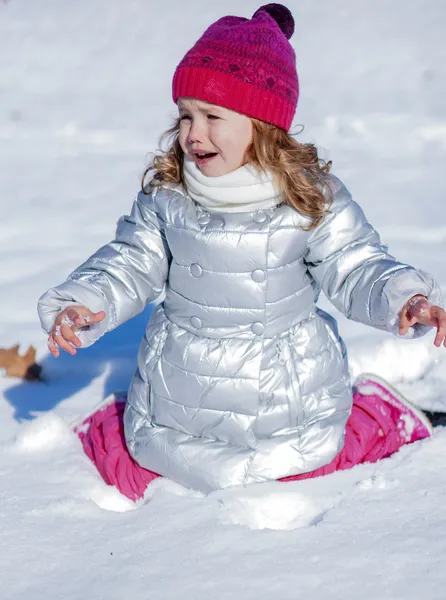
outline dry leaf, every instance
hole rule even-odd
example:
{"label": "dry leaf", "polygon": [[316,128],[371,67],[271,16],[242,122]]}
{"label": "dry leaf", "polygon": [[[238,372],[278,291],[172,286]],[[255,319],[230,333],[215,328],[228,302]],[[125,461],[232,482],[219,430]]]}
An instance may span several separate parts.
{"label": "dry leaf", "polygon": [[41,368],[35,361],[36,351],[34,347],[30,346],[24,356],[19,356],[19,345],[16,345],[8,349],[0,349],[0,368],[6,369],[6,375],[9,377],[17,377],[34,380],[36,379],[40,380]]}

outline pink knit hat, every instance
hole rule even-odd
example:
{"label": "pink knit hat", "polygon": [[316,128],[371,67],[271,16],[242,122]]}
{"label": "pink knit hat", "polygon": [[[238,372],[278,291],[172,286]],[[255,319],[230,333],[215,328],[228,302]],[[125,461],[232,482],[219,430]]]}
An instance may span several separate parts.
{"label": "pink knit hat", "polygon": [[297,104],[299,89],[295,53],[289,41],[294,31],[294,19],[289,9],[280,4],[269,4],[259,8],[250,19],[232,16],[226,16],[213,23],[182,60],[175,71],[172,89],[174,103],[181,97],[192,97],[215,104],[275,125],[289,131]]}

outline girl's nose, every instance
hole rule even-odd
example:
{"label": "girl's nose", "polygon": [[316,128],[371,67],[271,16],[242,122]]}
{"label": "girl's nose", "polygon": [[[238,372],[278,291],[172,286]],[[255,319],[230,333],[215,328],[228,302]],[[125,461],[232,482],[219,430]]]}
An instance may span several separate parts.
{"label": "girl's nose", "polygon": [[202,141],[203,134],[202,129],[197,121],[193,122],[191,122],[191,123],[188,135],[188,140],[189,144],[198,143]]}

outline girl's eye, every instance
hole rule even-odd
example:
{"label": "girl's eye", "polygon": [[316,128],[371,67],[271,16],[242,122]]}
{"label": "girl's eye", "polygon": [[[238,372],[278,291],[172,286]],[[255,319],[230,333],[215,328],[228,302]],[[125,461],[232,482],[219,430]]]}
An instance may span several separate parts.
{"label": "girl's eye", "polygon": [[215,120],[219,119],[218,118],[217,116],[210,114],[208,114],[208,119]]}
{"label": "girl's eye", "polygon": [[184,115],[180,117],[181,122],[182,121],[187,119],[190,120],[190,116],[188,115]]}

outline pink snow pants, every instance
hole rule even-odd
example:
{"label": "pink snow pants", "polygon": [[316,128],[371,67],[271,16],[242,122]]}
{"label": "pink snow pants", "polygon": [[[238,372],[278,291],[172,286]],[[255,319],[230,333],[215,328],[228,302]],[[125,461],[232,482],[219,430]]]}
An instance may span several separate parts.
{"label": "pink snow pants", "polygon": [[[413,412],[409,407],[385,388],[374,382],[375,389],[367,392],[356,391],[353,396],[353,405],[351,414],[347,422],[344,447],[341,451],[330,463],[311,472],[287,477],[279,481],[286,481],[302,480],[329,474],[339,470],[344,470],[365,462],[372,463],[390,456],[404,445],[430,436],[431,431],[417,411]],[[107,484],[116,486],[122,494],[135,501],[142,497],[149,483],[161,476],[138,465],[129,454],[125,443],[123,427],[125,397],[115,399],[108,405],[92,414],[75,430],[81,441],[86,454],[96,466],[101,476]]]}

